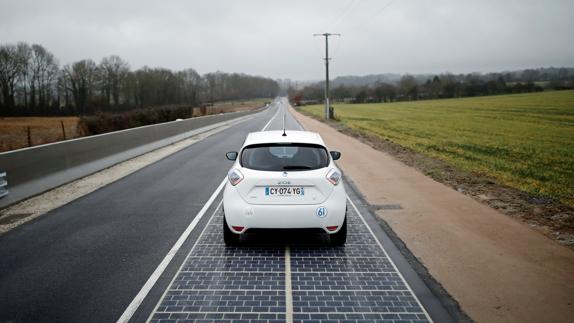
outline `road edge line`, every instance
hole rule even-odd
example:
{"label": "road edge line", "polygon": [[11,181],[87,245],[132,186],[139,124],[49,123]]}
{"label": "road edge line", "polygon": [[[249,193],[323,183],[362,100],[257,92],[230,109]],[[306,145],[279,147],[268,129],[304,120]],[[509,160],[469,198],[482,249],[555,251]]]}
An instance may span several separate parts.
{"label": "road edge line", "polygon": [[265,131],[267,128],[276,117],[281,109],[277,109],[277,111],[273,116],[262,129],[261,131]]}
{"label": "road edge line", "polygon": [[432,318],[424,306],[423,306],[418,297],[400,271],[392,259],[388,254],[386,250],[367,222],[363,215],[359,210],[348,194],[345,195],[347,199],[353,208],[357,213],[361,219],[363,223],[368,229],[370,233],[376,241],[379,246],[383,251],[385,255],[399,276],[405,284],[408,290],[414,297],[417,303],[421,308],[424,313],[430,322],[434,322]]}
{"label": "road edge line", "polygon": [[218,196],[225,185],[226,179],[225,177],[218,187],[192,221],[186,229],[181,235],[149,278],[116,322],[119,323],[127,323],[132,317],[155,284],[159,279],[171,261],[194,229]]}
{"label": "road edge line", "polygon": [[153,316],[157,311],[168,292],[180,273],[181,273],[191,255],[198,246],[201,239],[217,213],[222,206],[223,200],[222,198],[216,207],[205,224],[205,225],[194,242],[190,250],[186,255],[181,264],[175,272],[167,287],[159,298],[156,304],[145,321],[147,323],[151,322]]}

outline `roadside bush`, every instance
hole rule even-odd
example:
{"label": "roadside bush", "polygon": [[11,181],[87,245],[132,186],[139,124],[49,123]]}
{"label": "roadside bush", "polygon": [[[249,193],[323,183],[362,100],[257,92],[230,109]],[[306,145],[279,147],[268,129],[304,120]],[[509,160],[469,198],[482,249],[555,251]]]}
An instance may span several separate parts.
{"label": "roadside bush", "polygon": [[[194,116],[194,107],[183,106],[181,107],[162,107],[136,110],[120,113],[105,113],[99,112],[94,115],[86,116],[81,116],[78,127],[82,129],[82,133],[89,135],[94,135],[137,127],[182,119],[190,118]],[[196,110],[195,116],[198,115]]]}

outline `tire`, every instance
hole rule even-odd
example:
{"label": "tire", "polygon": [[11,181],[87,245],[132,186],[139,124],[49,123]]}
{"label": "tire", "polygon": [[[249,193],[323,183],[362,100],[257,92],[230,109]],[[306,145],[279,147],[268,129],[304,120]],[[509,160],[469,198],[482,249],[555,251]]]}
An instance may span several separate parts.
{"label": "tire", "polygon": [[336,247],[345,245],[347,236],[347,226],[346,215],[345,218],[340,230],[336,233],[330,235],[330,245]]}
{"label": "tire", "polygon": [[240,235],[234,233],[230,230],[226,221],[225,217],[224,215],[223,226],[223,232],[225,245],[230,246],[235,246],[239,245]]}

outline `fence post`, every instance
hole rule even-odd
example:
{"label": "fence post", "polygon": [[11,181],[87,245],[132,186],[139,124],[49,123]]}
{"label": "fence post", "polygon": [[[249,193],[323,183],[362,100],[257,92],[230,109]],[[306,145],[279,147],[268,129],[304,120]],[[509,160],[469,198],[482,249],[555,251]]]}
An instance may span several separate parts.
{"label": "fence post", "polygon": [[29,126],[27,126],[27,135],[28,143],[28,147],[31,147],[32,146],[31,131],[31,127]]}
{"label": "fence post", "polygon": [[66,140],[66,134],[64,125],[63,120],[60,120],[61,127],[63,135],[63,140]]}

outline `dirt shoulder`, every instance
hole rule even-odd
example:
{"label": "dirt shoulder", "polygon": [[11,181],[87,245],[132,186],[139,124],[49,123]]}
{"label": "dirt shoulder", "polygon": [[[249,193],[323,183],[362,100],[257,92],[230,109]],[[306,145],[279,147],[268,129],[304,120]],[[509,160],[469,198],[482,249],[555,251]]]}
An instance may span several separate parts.
{"label": "dirt shoulder", "polygon": [[[410,250],[423,264],[434,278],[458,301],[465,312],[477,322],[533,322],[538,321],[569,322],[574,315],[574,252],[570,249],[560,245],[529,226],[428,177],[384,152],[378,150],[321,122],[293,111],[293,113],[306,129],[320,133],[329,147],[341,151],[343,156],[339,164],[346,174],[352,178],[371,205],[384,207],[376,214],[388,223]],[[399,204],[401,209],[385,210],[384,206]]]}

